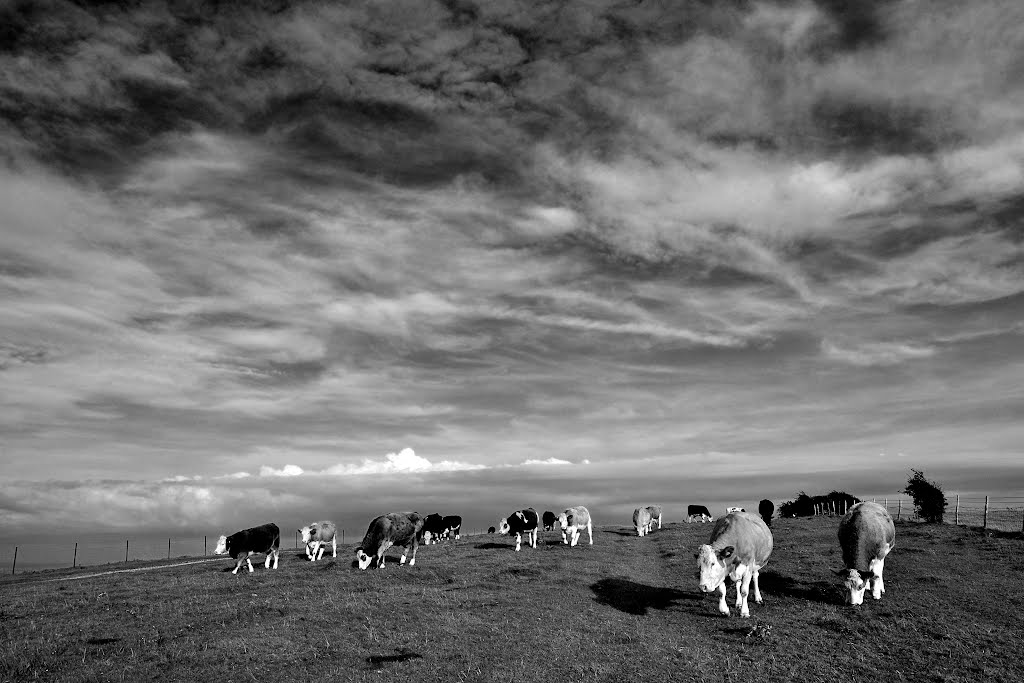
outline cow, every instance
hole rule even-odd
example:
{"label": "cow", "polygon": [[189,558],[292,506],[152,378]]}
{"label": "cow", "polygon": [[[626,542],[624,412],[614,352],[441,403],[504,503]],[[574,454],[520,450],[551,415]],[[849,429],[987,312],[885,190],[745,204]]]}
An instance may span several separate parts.
{"label": "cow", "polygon": [[695,518],[699,518],[702,523],[714,521],[707,507],[702,505],[688,505],[687,514],[688,522],[693,522]]}
{"label": "cow", "polygon": [[421,536],[424,522],[423,518],[416,512],[392,512],[378,517],[372,520],[363,539],[356,550],[356,558],[354,565],[363,571],[373,563],[380,569],[384,569],[386,552],[392,545],[404,548],[399,564],[405,564],[408,551],[411,546],[412,555],[408,566],[414,566],[418,544],[418,540]]}
{"label": "cow", "polygon": [[332,557],[337,557],[336,546],[336,526],[333,522],[325,520],[313,523],[298,530],[304,544],[307,556],[310,562],[322,558],[328,542],[332,545]]}
{"label": "cow", "polygon": [[567,509],[558,516],[558,521],[562,534],[563,544],[567,543],[572,547],[576,546],[580,537],[583,528],[587,529],[589,537],[589,544],[593,545],[592,527],[592,523],[590,514],[587,508],[583,506],[576,506]]}
{"label": "cow", "polygon": [[769,528],[771,527],[771,521],[774,513],[775,507],[772,501],[768,499],[764,499],[760,501],[758,508],[758,513]]}
{"label": "cow", "polygon": [[493,526],[489,526],[491,527],[488,527],[487,533],[490,534],[496,533],[496,528]]}
{"label": "cow", "polygon": [[878,601],[885,591],[883,579],[884,560],[895,544],[895,528],[891,516],[882,505],[868,501],[855,504],[840,521],[838,533],[845,569],[833,570],[839,576],[845,575],[846,603],[852,605],[862,605],[866,589],[871,588],[873,598]]}
{"label": "cow", "polygon": [[442,520],[444,528],[443,534],[450,537],[453,536],[456,540],[460,539],[462,520],[461,516],[455,515],[451,515],[449,516],[444,516],[443,520]]}
{"label": "cow", "polygon": [[728,514],[736,512],[745,512],[745,509],[741,507],[727,507],[727,511],[726,514]]}
{"label": "cow", "polygon": [[708,544],[701,546],[695,556],[698,565],[700,590],[705,593],[720,591],[719,612],[728,616],[730,611],[726,601],[726,587],[725,580],[727,576],[735,582],[737,591],[736,603],[742,617],[749,618],[748,596],[750,583],[753,579],[755,603],[761,604],[762,600],[758,581],[759,571],[766,563],[773,549],[773,538],[771,532],[760,517],[743,511],[731,513],[718,520],[713,529]]}
{"label": "cow", "polygon": [[557,520],[555,513],[551,511],[545,511],[542,518],[543,526],[543,531],[552,531]]}
{"label": "cow", "polygon": [[659,531],[662,527],[662,507],[657,505],[649,506],[646,508],[649,512],[652,520],[651,530],[653,530],[653,522],[657,521]]}
{"label": "cow", "polygon": [[652,522],[650,511],[648,507],[637,507],[633,514],[633,524],[638,536],[642,537],[651,532]]}
{"label": "cow", "polygon": [[516,512],[500,520],[497,532],[506,535],[515,534],[516,540],[515,551],[520,551],[522,538],[525,533],[531,547],[536,548],[538,533],[539,520],[536,512],[532,507]]}
{"label": "cow", "polygon": [[443,516],[437,513],[434,513],[426,516],[423,520],[423,525],[421,533],[421,538],[424,544],[428,545],[439,542],[441,536],[446,529]]}
{"label": "cow", "polygon": [[233,559],[237,559],[237,563],[231,574],[236,574],[243,563],[247,563],[249,572],[253,573],[254,569],[249,557],[257,553],[266,553],[265,568],[269,569],[273,558],[273,568],[277,570],[280,548],[280,532],[278,526],[272,522],[259,526],[239,531],[229,536],[221,535],[214,551],[215,555],[229,554]]}

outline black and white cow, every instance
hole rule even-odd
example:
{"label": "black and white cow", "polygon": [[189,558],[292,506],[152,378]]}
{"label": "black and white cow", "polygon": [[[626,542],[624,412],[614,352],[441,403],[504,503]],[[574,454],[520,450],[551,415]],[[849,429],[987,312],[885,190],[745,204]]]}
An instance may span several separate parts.
{"label": "black and white cow", "polygon": [[408,548],[412,548],[412,555],[408,566],[414,566],[418,544],[418,539],[421,535],[424,521],[417,512],[392,512],[378,517],[371,521],[365,536],[356,550],[355,566],[363,571],[372,564],[381,569],[385,567],[385,554],[392,545],[403,548],[400,564],[405,564]]}
{"label": "black and white cow", "polygon": [[837,575],[844,576],[845,600],[849,605],[859,605],[863,603],[865,591],[870,588],[874,599],[879,600],[884,592],[883,572],[885,558],[895,545],[895,527],[892,519],[885,507],[874,502],[866,501],[853,506],[840,522],[838,532],[845,569],[833,570]]}
{"label": "black and white cow", "polygon": [[554,512],[550,511],[545,511],[542,518],[543,528],[544,531],[552,531],[557,518]]}
{"label": "black and white cow", "polygon": [[232,573],[236,575],[243,562],[248,564],[248,569],[250,573],[254,571],[250,556],[257,553],[266,553],[265,568],[269,569],[272,558],[274,570],[278,568],[278,559],[280,548],[280,532],[278,526],[272,522],[259,526],[243,530],[228,536],[223,535],[219,537],[217,545],[214,551],[215,555],[229,554],[237,563]]}
{"label": "black and white cow", "polygon": [[760,501],[758,508],[758,512],[762,519],[768,527],[771,527],[771,522],[775,508],[774,503],[768,499],[764,499]]}
{"label": "black and white cow", "polygon": [[539,519],[536,511],[532,507],[516,512],[500,520],[497,533],[508,535],[515,534],[516,540],[515,552],[520,550],[523,534],[527,536],[527,541],[532,548],[536,548],[538,535]]}
{"label": "black and white cow", "polygon": [[709,522],[714,521],[707,507],[702,505],[688,505],[687,514],[688,522],[693,522],[695,518],[702,522]]}
{"label": "black and white cow", "polygon": [[719,611],[728,616],[730,612],[726,602],[726,587],[725,580],[727,576],[736,582],[736,604],[742,617],[749,617],[748,596],[751,580],[753,583],[755,602],[761,604],[762,598],[759,588],[759,570],[764,567],[773,549],[773,538],[771,532],[760,517],[744,512],[734,512],[718,520],[713,529],[708,544],[701,546],[696,555],[700,590],[705,593],[716,591],[720,592]]}
{"label": "black and white cow", "polygon": [[568,544],[572,547],[576,546],[584,528],[588,531],[589,539],[589,544],[593,545],[592,526],[592,520],[588,509],[583,506],[574,506],[563,511],[558,517],[558,521],[562,534],[563,544]]}
{"label": "black and white cow", "polygon": [[423,525],[421,533],[422,540],[425,545],[429,545],[440,541],[440,537],[444,532],[446,528],[443,516],[437,513],[434,513],[426,516],[423,520]]}
{"label": "black and white cow", "polygon": [[337,557],[336,547],[337,543],[337,531],[336,526],[332,521],[323,521],[315,522],[298,530],[305,545],[307,557],[312,561],[322,558],[328,542],[332,545],[332,557]]}
{"label": "black and white cow", "polygon": [[457,540],[460,538],[462,522],[462,517],[457,515],[446,515],[443,519],[444,530],[442,534],[449,537],[453,537]]}

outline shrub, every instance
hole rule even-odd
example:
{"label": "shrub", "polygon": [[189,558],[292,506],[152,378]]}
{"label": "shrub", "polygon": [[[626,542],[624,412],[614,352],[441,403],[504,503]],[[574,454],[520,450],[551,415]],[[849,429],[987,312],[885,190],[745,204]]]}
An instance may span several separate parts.
{"label": "shrub", "polygon": [[941,486],[927,480],[921,471],[912,469],[912,475],[908,480],[907,485],[903,492],[911,496],[913,500],[917,516],[927,522],[942,523],[945,509],[948,504]]}

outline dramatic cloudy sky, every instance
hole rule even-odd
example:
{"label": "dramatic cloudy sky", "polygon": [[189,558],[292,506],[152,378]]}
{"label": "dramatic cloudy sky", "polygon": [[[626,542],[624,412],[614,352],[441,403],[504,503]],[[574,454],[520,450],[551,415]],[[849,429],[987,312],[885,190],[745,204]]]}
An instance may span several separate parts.
{"label": "dramatic cloudy sky", "polygon": [[0,16],[0,523],[10,529],[46,523],[198,528],[335,516],[352,529],[393,508],[456,513],[483,527],[513,509],[589,503],[598,522],[623,521],[639,502],[724,504],[841,488],[860,495],[895,494],[914,466],[952,491],[994,492],[1021,487],[1024,398],[1024,6],[1019,0],[579,1],[370,0],[348,3],[264,1],[74,3],[4,2]]}

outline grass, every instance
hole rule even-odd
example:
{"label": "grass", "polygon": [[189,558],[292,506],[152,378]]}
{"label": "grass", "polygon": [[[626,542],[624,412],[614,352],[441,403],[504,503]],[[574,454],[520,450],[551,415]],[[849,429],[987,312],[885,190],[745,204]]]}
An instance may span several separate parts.
{"label": "grass", "polygon": [[751,619],[718,615],[715,597],[697,593],[693,552],[709,535],[711,525],[673,524],[640,539],[627,527],[596,528],[594,546],[562,547],[558,533],[544,534],[547,545],[514,553],[512,539],[485,535],[419,549],[416,568],[400,567],[393,551],[384,570],[352,570],[349,548],[339,549],[338,559],[309,563],[300,549],[283,551],[279,569],[230,574],[231,560],[54,582],[40,580],[96,573],[100,568],[41,572],[0,579],[0,681],[284,680],[561,681],[673,680],[678,681],[1023,681],[1024,667],[1020,654],[1022,598],[1017,584],[1024,568],[1019,536],[985,535],[960,526],[897,524],[897,546],[886,561],[886,596],[856,609],[844,606],[831,568],[841,565],[834,517],[774,521],[775,552],[760,581],[765,603],[751,606]]}

